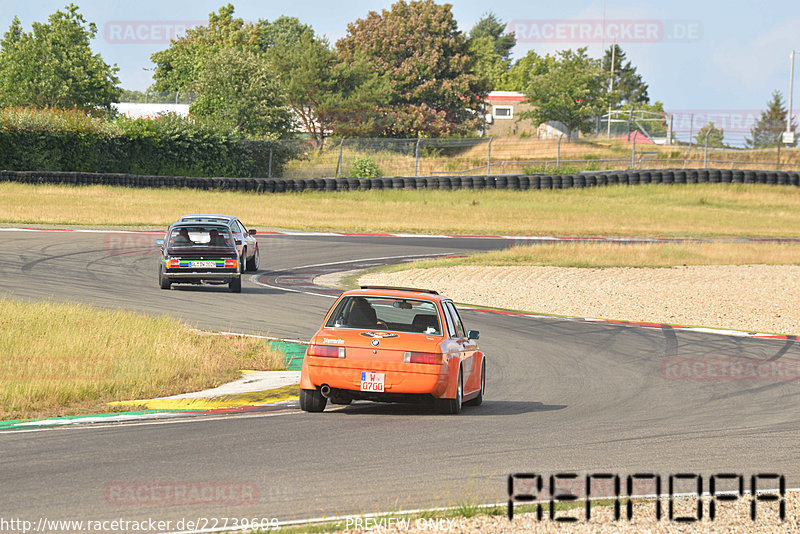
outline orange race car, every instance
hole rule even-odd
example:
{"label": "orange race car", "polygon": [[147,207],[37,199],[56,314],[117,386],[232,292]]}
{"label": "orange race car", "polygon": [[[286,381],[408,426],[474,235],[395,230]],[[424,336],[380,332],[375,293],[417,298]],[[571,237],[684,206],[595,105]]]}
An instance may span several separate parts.
{"label": "orange race car", "polygon": [[479,331],[466,331],[453,301],[429,290],[370,286],[364,286],[358,290],[347,291],[340,296],[328,312],[322,326],[311,340],[302,365],[300,388],[300,406],[305,411],[322,412],[329,400],[334,404],[349,404],[355,399],[385,402],[433,402],[440,413],[458,414],[463,404],[480,405],[483,399],[485,384],[485,358],[477,343]]}

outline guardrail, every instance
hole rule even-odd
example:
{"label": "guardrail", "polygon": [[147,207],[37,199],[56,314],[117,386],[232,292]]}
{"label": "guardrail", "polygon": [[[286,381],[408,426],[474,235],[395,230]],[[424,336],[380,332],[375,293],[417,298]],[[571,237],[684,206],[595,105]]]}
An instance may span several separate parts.
{"label": "guardrail", "polygon": [[361,178],[320,178],[298,179],[264,178],[219,178],[168,176],[157,176],[46,171],[0,171],[0,181],[36,184],[106,185],[145,188],[183,188],[274,193],[310,191],[337,191],[381,189],[507,189],[514,190],[579,188],[612,185],[713,183],[729,183],[787,185],[800,186],[800,172],[788,171],[765,171],[718,169],[650,169],[652,170],[596,171],[559,175],[538,174],[532,175],[491,175]]}

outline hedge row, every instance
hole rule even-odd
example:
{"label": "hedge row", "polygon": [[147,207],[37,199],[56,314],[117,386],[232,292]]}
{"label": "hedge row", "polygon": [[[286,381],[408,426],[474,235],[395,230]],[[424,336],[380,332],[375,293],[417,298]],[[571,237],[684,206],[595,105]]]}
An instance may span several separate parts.
{"label": "hedge row", "polygon": [[182,119],[168,116],[157,121],[128,120],[107,127],[107,131],[82,131],[75,129],[38,130],[15,127],[0,126],[0,169],[24,171],[33,170],[90,173],[123,173],[170,176],[179,174],[208,177],[219,176],[254,177],[280,176],[284,164],[297,155],[291,147],[273,140],[250,140],[213,132],[205,125],[194,125]]}
{"label": "hedge row", "polygon": [[96,184],[152,188],[162,187],[246,191],[277,193],[293,191],[336,191],[382,189],[505,189],[513,190],[578,188],[611,185],[711,183],[751,183],[800,186],[800,176],[799,172],[702,169],[652,170],[592,172],[564,175],[447,176],[366,178],[269,179],[265,178],[211,178],[176,176],[162,176],[39,171],[0,171],[0,181],[8,181],[41,184],[47,183],[85,185]]}

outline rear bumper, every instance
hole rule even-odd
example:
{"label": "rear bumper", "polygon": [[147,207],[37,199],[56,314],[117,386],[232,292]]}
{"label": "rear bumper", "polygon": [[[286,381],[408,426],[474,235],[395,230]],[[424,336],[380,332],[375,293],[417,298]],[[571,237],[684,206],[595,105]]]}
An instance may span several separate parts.
{"label": "rear bumper", "polygon": [[168,271],[163,274],[167,279],[174,280],[212,280],[229,281],[235,279],[240,278],[241,274],[237,271]]}
{"label": "rear bumper", "polygon": [[[350,360],[344,360],[306,356],[303,363],[304,371],[300,387],[304,389],[312,389],[326,384],[343,393],[352,392],[354,398],[369,398],[373,396],[390,397],[395,394],[430,395],[441,398],[447,389],[449,373],[445,365],[436,365]],[[361,376],[363,371],[385,373],[384,394],[368,394],[361,392]]]}

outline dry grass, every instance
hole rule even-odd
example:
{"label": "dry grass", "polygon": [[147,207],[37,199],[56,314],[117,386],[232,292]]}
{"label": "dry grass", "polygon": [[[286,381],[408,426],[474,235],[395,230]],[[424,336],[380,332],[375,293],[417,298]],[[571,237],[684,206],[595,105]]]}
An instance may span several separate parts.
{"label": "dry grass", "polygon": [[[507,136],[494,138],[491,147],[492,170],[503,173],[551,172],[559,151],[557,139],[538,139],[534,137]],[[560,148],[560,160],[573,160],[569,165],[579,170],[629,169],[632,145],[625,140],[601,138],[562,140]],[[461,172],[487,164],[488,142],[459,150],[421,150],[418,171],[420,175]],[[705,155],[703,147],[690,146],[639,144],[637,148],[637,168],[668,168],[685,165],[689,168],[702,168]],[[353,160],[358,157],[368,157],[374,160],[384,176],[408,176],[414,174],[415,164],[413,140],[405,145],[405,152],[385,150],[356,150],[345,141],[342,157],[342,175],[348,175]],[[306,178],[335,175],[339,157],[338,144],[321,153],[311,151],[306,159],[289,161],[284,170],[287,177]],[[777,159],[776,149],[748,150],[725,150],[709,148],[708,159],[714,161],[736,162],[738,169],[748,162],[749,168],[774,169]],[[800,149],[781,149],[780,162],[793,166],[784,170],[796,170],[800,165]],[[616,160],[607,162],[597,160]]]}
{"label": "dry grass", "polygon": [[643,244],[579,243],[562,243],[512,247],[508,249],[475,254],[464,257],[429,260],[391,266],[389,270],[396,271],[414,268],[431,268],[461,265],[484,266],[540,266],[596,268],[613,267],[665,267],[695,265],[800,265],[800,243],[713,242],[709,243],[665,243]]}
{"label": "dry grass", "polygon": [[263,340],[251,338],[232,338],[196,335],[186,324],[172,318],[151,316],[118,310],[100,310],[81,304],[45,302],[30,303],[2,298],[0,305],[0,420],[105,411],[104,402],[163,396],[214,387],[238,378],[240,369],[268,370],[285,368],[282,355],[268,348]]}
{"label": "dry grass", "polygon": [[277,194],[201,191],[182,189],[139,189],[104,186],[63,186],[2,183],[0,187],[0,223],[17,224],[140,226],[166,226],[184,213],[213,212],[237,214],[248,226],[260,229],[279,228],[298,230],[514,235],[611,236],[800,236],[800,189],[791,186],[698,184],[675,186],[662,185],[616,186],[580,189],[519,191],[493,190],[478,191],[396,190],[337,193],[310,192]]}

